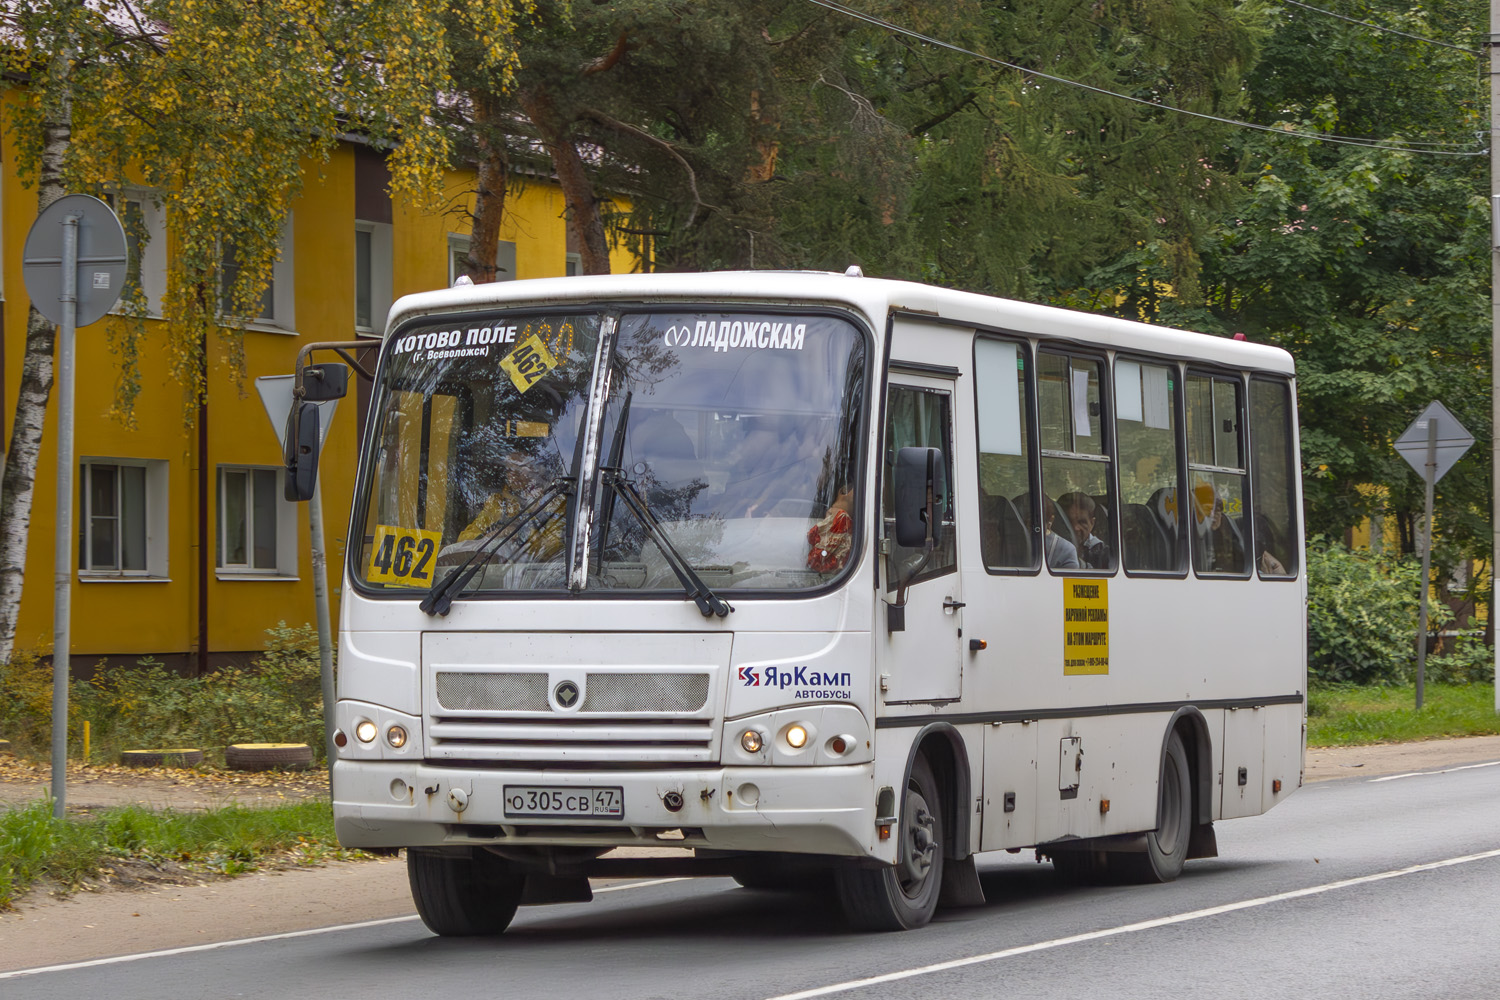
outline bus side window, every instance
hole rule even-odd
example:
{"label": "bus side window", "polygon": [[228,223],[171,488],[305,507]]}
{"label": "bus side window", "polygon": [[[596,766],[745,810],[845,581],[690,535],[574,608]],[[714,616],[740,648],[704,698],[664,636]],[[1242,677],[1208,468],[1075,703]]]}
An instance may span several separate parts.
{"label": "bus side window", "polygon": [[1249,574],[1249,525],[1245,523],[1246,475],[1242,441],[1243,411],[1242,384],[1238,378],[1190,373],[1186,387],[1186,425],[1189,466],[1188,502],[1195,567],[1199,573],[1244,576]]}
{"label": "bus side window", "polygon": [[1290,388],[1286,383],[1256,378],[1250,382],[1251,429],[1253,448],[1252,489],[1255,566],[1262,577],[1294,578],[1299,570],[1295,485],[1298,469],[1291,443],[1293,411]]}
{"label": "bus side window", "polygon": [[909,582],[915,582],[943,575],[956,570],[956,546],[954,526],[952,437],[951,430],[951,396],[945,391],[897,385],[892,383],[888,396],[884,475],[882,479],[882,509],[885,520],[885,535],[891,541],[887,575],[888,589],[894,591],[902,570],[908,572],[922,560],[924,553],[920,548],[909,548],[897,545],[894,539],[894,521],[890,512],[894,509],[894,467],[896,454],[904,447],[940,448],[944,456],[947,493],[939,502],[942,520],[946,528],[942,544],[937,547],[919,575]]}
{"label": "bus side window", "polygon": [[1176,437],[1177,369],[1168,366],[1120,358],[1115,363],[1116,428],[1120,469],[1120,519],[1123,565],[1130,572],[1179,573],[1183,570],[1181,535],[1181,506],[1176,500],[1181,466]]}
{"label": "bus side window", "polygon": [[1044,351],[1038,358],[1038,394],[1043,485],[1042,508],[1043,543],[1049,568],[1061,571],[1114,570],[1117,564],[1114,526],[1118,512],[1112,490],[1111,457],[1106,438],[1108,423],[1101,398],[1104,361]]}
{"label": "bus side window", "polygon": [[[976,403],[979,449],[979,505],[981,554],[987,569],[1034,569],[1036,565],[1029,498],[1032,491],[1027,420],[1026,359],[1023,344],[982,337],[975,341]],[[1021,497],[1026,509],[1018,508],[1012,497]]]}

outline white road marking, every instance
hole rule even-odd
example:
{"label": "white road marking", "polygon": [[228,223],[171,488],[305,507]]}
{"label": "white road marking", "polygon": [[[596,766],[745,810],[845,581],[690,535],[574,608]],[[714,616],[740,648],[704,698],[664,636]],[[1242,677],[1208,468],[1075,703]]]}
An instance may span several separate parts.
{"label": "white road marking", "polygon": [[1423,872],[1500,857],[1500,849],[1488,851],[1266,896],[1129,924],[888,973],[863,979],[843,982],[773,997],[768,1000],[805,1000],[999,960],[1187,922]]}
{"label": "white road marking", "polygon": [[[203,952],[260,943],[308,937],[337,932],[362,929],[416,921],[420,919],[417,915],[338,925],[227,941],[167,949],[0,973],[0,981],[45,973],[65,971],[112,965],[148,959]],[[595,894],[654,886],[684,880],[680,877],[612,885],[594,889]]]}
{"label": "white road marking", "polygon": [[1450,767],[1439,770],[1411,772],[1385,776],[1372,779],[1368,779],[1370,783],[1387,781],[1419,776],[1424,776],[1448,773],[1450,771],[1457,771],[1495,766],[1500,766],[1500,760],[1482,763]]}

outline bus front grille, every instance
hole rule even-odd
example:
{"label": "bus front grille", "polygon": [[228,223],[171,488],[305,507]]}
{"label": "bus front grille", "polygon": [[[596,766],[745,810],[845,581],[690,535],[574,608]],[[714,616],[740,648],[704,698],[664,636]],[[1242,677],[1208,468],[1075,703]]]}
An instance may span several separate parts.
{"label": "bus front grille", "polygon": [[664,766],[714,762],[717,758],[717,728],[711,718],[667,719],[624,718],[586,719],[579,712],[565,717],[514,718],[438,715],[429,716],[427,731],[427,757],[440,760],[512,762],[518,764],[571,763],[578,762],[659,764]]}

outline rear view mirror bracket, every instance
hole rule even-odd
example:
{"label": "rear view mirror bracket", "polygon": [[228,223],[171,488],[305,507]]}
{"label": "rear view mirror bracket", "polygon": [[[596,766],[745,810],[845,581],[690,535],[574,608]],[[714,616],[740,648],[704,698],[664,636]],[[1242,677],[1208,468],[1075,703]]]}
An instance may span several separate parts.
{"label": "rear view mirror bracket", "polygon": [[[342,398],[347,394],[350,368],[367,381],[373,381],[373,373],[358,361],[353,352],[379,346],[378,341],[345,341],[341,342],[316,342],[305,345],[298,354],[295,370],[292,401],[283,437],[283,453],[285,470],[284,495],[289,502],[311,500],[315,488],[321,441],[321,417],[317,403]],[[319,350],[332,351],[347,363],[308,364],[312,353]]]}

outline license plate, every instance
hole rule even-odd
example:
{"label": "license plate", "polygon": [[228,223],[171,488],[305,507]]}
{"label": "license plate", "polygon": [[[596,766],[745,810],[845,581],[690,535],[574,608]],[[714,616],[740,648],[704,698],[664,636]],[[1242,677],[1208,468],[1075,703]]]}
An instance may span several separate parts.
{"label": "license plate", "polygon": [[507,818],[568,818],[623,819],[623,787],[529,786],[505,786],[503,790],[504,813]]}

